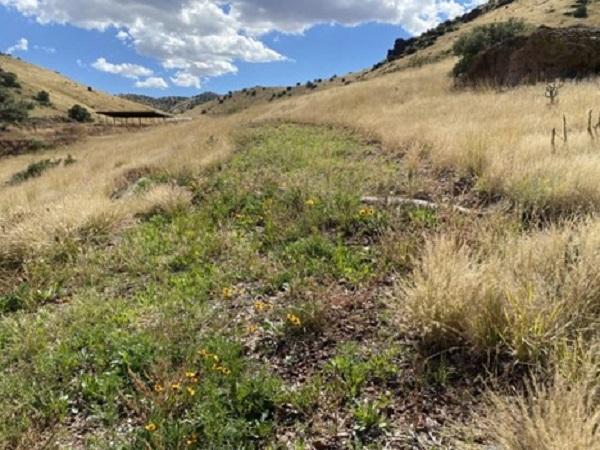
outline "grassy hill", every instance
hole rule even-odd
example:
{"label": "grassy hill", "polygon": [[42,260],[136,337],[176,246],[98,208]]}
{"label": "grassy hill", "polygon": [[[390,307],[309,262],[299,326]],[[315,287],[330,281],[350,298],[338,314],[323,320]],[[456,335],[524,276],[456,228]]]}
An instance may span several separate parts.
{"label": "grassy hill", "polygon": [[120,110],[133,109],[137,110],[147,108],[136,103],[108,94],[96,91],[69,79],[58,73],[33,65],[21,60],[5,55],[0,55],[0,67],[6,71],[15,73],[23,87],[22,92],[22,97],[27,100],[31,99],[39,92],[43,90],[49,92],[52,105],[48,107],[38,107],[32,113],[32,117],[66,117],[68,109],[77,103],[92,111],[99,110]]}
{"label": "grassy hill", "polygon": [[[501,90],[493,88],[458,89],[449,75],[456,59],[442,56],[454,38],[478,24],[517,14],[532,23],[571,24],[567,2],[521,0],[474,21],[424,52],[353,78],[351,85],[337,80],[316,88],[238,93],[190,121],[128,135],[96,137],[70,147],[2,161],[0,178],[0,448],[237,448],[598,449],[598,372],[600,357],[600,218],[600,143],[587,132],[589,109],[598,116],[597,79],[564,83],[558,104],[549,105],[543,83]],[[566,116],[568,141],[551,143],[552,129],[561,129]],[[587,24],[598,20],[597,3],[590,3]]]}

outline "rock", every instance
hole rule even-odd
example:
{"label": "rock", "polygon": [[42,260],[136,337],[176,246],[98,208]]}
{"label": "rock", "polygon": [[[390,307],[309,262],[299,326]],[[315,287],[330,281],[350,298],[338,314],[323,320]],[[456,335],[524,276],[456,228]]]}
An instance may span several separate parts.
{"label": "rock", "polygon": [[482,52],[475,59],[469,70],[463,75],[462,80],[465,84],[477,84],[482,83],[507,86],[560,79],[579,79],[600,74],[600,29],[580,26],[565,28],[551,28],[542,26],[529,36],[519,36]]}

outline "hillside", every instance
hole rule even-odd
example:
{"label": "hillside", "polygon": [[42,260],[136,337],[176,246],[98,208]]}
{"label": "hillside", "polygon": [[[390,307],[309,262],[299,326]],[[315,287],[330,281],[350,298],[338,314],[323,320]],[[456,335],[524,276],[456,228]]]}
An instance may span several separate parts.
{"label": "hillside", "polygon": [[152,97],[134,94],[123,94],[118,97],[149,106],[152,108],[175,114],[180,114],[206,103],[219,97],[218,94],[210,92],[207,92],[191,97],[172,96],[162,97]]}
{"label": "hillside", "polygon": [[38,107],[31,113],[33,117],[66,117],[68,109],[75,104],[79,104],[91,110],[121,110],[132,109],[137,110],[146,108],[139,104],[108,94],[96,91],[67,78],[55,72],[33,65],[21,60],[5,55],[0,55],[0,67],[6,71],[15,73],[23,87],[22,92],[23,99],[31,99],[39,92],[44,90],[49,92],[52,105],[48,107]]}
{"label": "hillside", "polygon": [[[446,54],[453,40],[476,26],[516,15],[534,24],[572,24],[567,1],[518,0],[462,26],[425,50],[366,72],[308,87],[249,89],[188,111],[193,120],[124,135],[95,137],[71,146],[3,160],[0,171],[0,447],[22,449],[408,449],[599,450],[600,284],[600,137],[588,120],[599,115],[598,78],[564,82],[557,101],[549,101],[542,83],[499,89],[490,85],[459,89],[450,75],[457,59]],[[599,20],[598,3],[589,3],[588,24]]]}
{"label": "hillside", "polygon": [[[508,20],[512,18],[520,18],[532,25],[538,26],[543,25],[551,27],[565,27],[578,25],[591,26],[600,26],[600,3],[595,1],[575,2],[568,0],[544,0],[540,1],[526,0],[493,0],[488,3],[490,11],[466,23],[443,24],[425,38],[417,41],[414,45],[418,52],[392,61],[377,70],[375,76],[382,72],[390,71],[438,60],[449,55],[453,44],[459,35],[473,29],[474,27]],[[578,4],[585,4],[588,12],[588,17],[582,18],[577,18],[572,15]],[[391,56],[397,58],[392,48]],[[504,6],[497,7],[497,3]],[[433,42],[432,46],[427,44]]]}

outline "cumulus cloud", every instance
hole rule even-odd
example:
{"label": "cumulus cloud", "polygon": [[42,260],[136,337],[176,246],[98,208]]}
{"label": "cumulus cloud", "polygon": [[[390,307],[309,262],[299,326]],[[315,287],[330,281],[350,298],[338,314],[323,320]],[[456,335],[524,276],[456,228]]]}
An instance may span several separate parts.
{"label": "cumulus cloud", "polygon": [[137,88],[165,89],[168,88],[168,84],[163,78],[159,77],[149,77],[144,80],[140,80],[136,81],[135,86]]}
{"label": "cumulus cloud", "polygon": [[16,52],[24,52],[28,51],[29,47],[29,43],[27,39],[25,38],[21,38],[16,44],[6,49],[6,53],[8,54],[12,54]]}
{"label": "cumulus cloud", "polygon": [[[381,22],[401,25],[411,33],[418,33],[431,27],[441,20],[464,12],[467,7],[458,0],[225,0],[88,0],[83,9],[79,2],[71,0],[0,0],[0,5],[12,7],[41,23],[68,23],[82,28],[104,30],[115,26],[119,31],[116,37],[136,49],[141,54],[155,58],[167,69],[174,71],[173,83],[185,86],[199,86],[202,79],[235,72],[237,61],[258,63],[285,60],[284,56],[267,46],[261,39],[264,34],[275,31],[285,33],[300,33],[317,24],[334,23],[351,26],[367,22]],[[485,0],[472,0],[472,4],[481,3]]]}
{"label": "cumulus cloud", "polygon": [[180,87],[194,87],[198,89],[201,87],[201,82],[200,78],[189,73],[183,72],[177,72],[176,76],[171,78],[172,83]]}
{"label": "cumulus cloud", "polygon": [[150,77],[154,72],[150,69],[139,65],[127,63],[115,64],[109,62],[104,58],[98,58],[92,65],[94,69],[104,72],[122,76],[131,79],[138,79],[142,77]]}

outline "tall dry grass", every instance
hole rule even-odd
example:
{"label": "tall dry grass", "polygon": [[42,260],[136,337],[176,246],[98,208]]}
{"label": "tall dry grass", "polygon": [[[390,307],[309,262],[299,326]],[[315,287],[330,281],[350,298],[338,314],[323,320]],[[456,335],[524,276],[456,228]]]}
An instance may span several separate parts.
{"label": "tall dry grass", "polygon": [[511,395],[495,393],[488,394],[487,410],[476,415],[473,421],[473,427],[497,447],[506,450],[600,450],[600,395],[598,379],[599,356],[597,344],[583,349],[577,349],[578,359],[575,372],[561,370],[561,365],[557,366],[554,377],[546,382],[535,380],[529,383],[522,393]]}
{"label": "tall dry grass", "polygon": [[[89,227],[95,222],[104,227],[118,227],[128,223],[135,215],[158,207],[167,208],[189,200],[189,194],[174,185],[158,185],[146,192],[117,199],[112,194],[127,174],[141,169],[153,171],[174,178],[196,175],[200,168],[227,157],[233,148],[231,137],[232,122],[226,119],[218,120],[203,119],[190,123],[161,127],[132,134],[93,138],[64,149],[55,150],[39,155],[22,156],[3,160],[0,169],[0,266],[25,257],[49,242],[57,235],[74,232],[81,227]],[[41,176],[16,185],[7,184],[12,175],[24,169],[29,163],[46,158],[63,158],[70,154],[77,160],[75,164],[53,168]]]}
{"label": "tall dry grass", "polygon": [[592,337],[597,333],[600,320],[600,220],[587,220],[582,223],[555,227],[525,235],[511,235],[478,245],[462,243],[459,237],[445,234],[427,243],[412,279],[402,282],[397,292],[399,307],[429,346],[444,348],[454,345],[466,345],[480,354],[495,350],[508,351],[520,362],[533,362],[547,360],[558,343],[580,337]]}
{"label": "tall dry grass", "polygon": [[[431,158],[438,167],[453,167],[479,177],[478,188],[485,192],[503,195],[524,206],[558,214],[597,210],[600,205],[600,185],[596,181],[600,175],[600,143],[592,143],[586,131],[588,110],[594,108],[600,114],[600,102],[597,98],[598,84],[594,81],[567,84],[562,90],[559,105],[549,108],[543,85],[521,87],[503,92],[490,89],[472,90],[456,90],[449,75],[453,62],[449,58],[443,62],[404,71],[263,107],[259,119],[274,118],[348,126],[381,140],[387,147],[404,148],[417,141],[431,149]],[[556,153],[551,152],[551,129],[556,128],[561,132],[563,113],[567,116],[569,127],[569,145],[559,144]]]}

